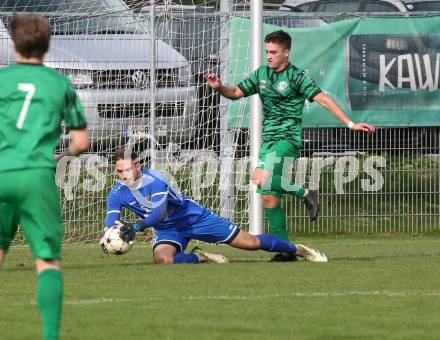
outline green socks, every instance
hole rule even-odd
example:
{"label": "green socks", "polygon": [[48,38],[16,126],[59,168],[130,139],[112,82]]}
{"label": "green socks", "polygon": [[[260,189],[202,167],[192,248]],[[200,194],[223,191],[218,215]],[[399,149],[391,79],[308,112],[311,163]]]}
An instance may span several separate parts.
{"label": "green socks", "polygon": [[264,208],[265,215],[267,216],[269,222],[269,226],[272,234],[278,237],[283,240],[288,241],[288,235],[286,227],[286,218],[285,213],[281,206],[274,208]]}
{"label": "green socks", "polygon": [[53,269],[47,269],[40,273],[37,279],[37,301],[43,323],[44,340],[59,340],[59,335],[60,323],[62,307],[63,287],[63,283],[60,271]]}
{"label": "green socks", "polygon": [[[268,179],[268,181],[262,185],[261,189],[275,191],[296,196],[297,197],[302,198],[304,197],[305,189],[302,185],[298,185],[279,175],[275,175]],[[271,180],[271,183],[268,182]]]}

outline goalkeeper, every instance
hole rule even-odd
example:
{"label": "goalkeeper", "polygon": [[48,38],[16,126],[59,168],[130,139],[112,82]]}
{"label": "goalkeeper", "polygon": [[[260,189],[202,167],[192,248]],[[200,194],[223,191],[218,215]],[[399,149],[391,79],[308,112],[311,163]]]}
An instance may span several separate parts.
{"label": "goalkeeper", "polygon": [[[314,249],[298,244],[290,243],[275,236],[265,234],[255,236],[241,230],[237,226],[181,194],[169,186],[165,179],[158,173],[150,169],[143,169],[137,159],[136,154],[128,150],[121,149],[116,151],[114,159],[119,180],[108,195],[107,206],[106,228],[119,223],[123,224],[121,231],[121,236],[127,243],[135,239],[137,231],[142,231],[146,228],[153,227],[156,232],[153,244],[153,255],[155,263],[160,264],[196,263],[210,261],[221,263],[229,262],[223,255],[204,252],[200,250],[183,253],[191,239],[211,243],[219,243],[228,244],[232,247],[249,250],[265,250],[271,252],[283,252],[297,256],[313,262],[327,262],[326,256]],[[142,219],[135,223],[125,223],[119,221],[122,208],[126,208],[137,214]],[[101,236],[100,243],[105,252],[104,240]]]}
{"label": "goalkeeper", "polygon": [[[373,133],[375,130],[373,126],[362,123],[353,123],[333,100],[323,92],[305,72],[300,70],[289,62],[289,57],[291,49],[291,37],[285,31],[275,31],[265,37],[265,48],[267,64],[260,67],[236,86],[224,86],[216,74],[209,74],[205,76],[209,86],[226,98],[235,100],[244,97],[259,94],[263,108],[263,121],[262,144],[260,149],[258,166],[251,175],[251,179],[257,186],[257,192],[262,193],[262,203],[272,233],[282,239],[288,240],[285,214],[280,204],[280,200],[283,194],[290,194],[302,199],[312,220],[316,219],[319,212],[318,193],[290,182],[283,172],[285,159],[293,160],[299,157],[302,140],[302,116],[305,100],[314,101],[329,111],[346,126],[352,130]],[[273,261],[284,261],[295,260],[288,254],[279,253],[272,258]]]}

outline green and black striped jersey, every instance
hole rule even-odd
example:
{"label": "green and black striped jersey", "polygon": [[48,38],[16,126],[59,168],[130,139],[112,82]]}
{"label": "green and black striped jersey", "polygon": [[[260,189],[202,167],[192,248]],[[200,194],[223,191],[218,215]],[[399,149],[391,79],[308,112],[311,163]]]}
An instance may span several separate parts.
{"label": "green and black striped jersey", "polygon": [[305,72],[299,69],[290,63],[282,72],[275,72],[266,65],[260,67],[237,85],[243,92],[245,96],[253,95],[258,93],[261,99],[263,108],[263,143],[268,143],[286,139],[300,147],[302,142],[302,117],[305,100],[313,101],[313,97],[322,91],[316,85],[314,80],[307,76]]}
{"label": "green and black striped jersey", "polygon": [[0,171],[34,168],[55,168],[54,152],[60,138],[61,130],[61,123],[64,119],[66,129],[86,129],[86,122],[83,109],[74,89],[67,79],[54,70],[42,65],[28,64],[16,64],[0,70]]}

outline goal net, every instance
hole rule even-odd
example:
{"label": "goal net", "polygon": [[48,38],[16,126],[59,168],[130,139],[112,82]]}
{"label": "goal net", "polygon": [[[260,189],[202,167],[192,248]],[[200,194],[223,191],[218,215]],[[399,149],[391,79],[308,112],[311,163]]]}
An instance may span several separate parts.
{"label": "goal net", "polygon": [[[2,66],[16,62],[9,45],[9,23],[13,12],[37,12],[43,14],[51,24],[53,36],[45,63],[66,76],[76,88],[85,109],[92,146],[89,152],[79,157],[66,157],[57,165],[56,180],[61,194],[65,229],[65,243],[95,241],[106,219],[106,197],[116,180],[112,154],[117,148],[126,147],[138,153],[144,165],[161,171],[175,188],[247,230],[249,218],[249,108],[245,100],[234,103],[221,98],[206,85],[204,74],[218,73],[226,84],[235,85],[234,80],[242,78],[249,73],[249,24],[239,26],[237,19],[249,20],[250,1],[157,1],[126,0],[63,1],[59,0],[0,0],[0,53]],[[289,230],[295,232],[410,232],[431,231],[440,226],[439,209],[439,161],[435,158],[426,158],[425,154],[438,153],[438,128],[408,128],[382,129],[374,136],[357,135],[340,127],[303,129],[304,144],[300,159],[291,166],[292,180],[320,190],[322,202],[320,219],[312,225],[300,200],[289,197],[283,199]],[[344,18],[302,13],[275,4],[264,11],[264,23],[278,28],[315,28]],[[369,168],[378,169],[384,182],[380,190],[368,191]],[[63,134],[59,149],[68,147],[68,134]],[[129,220],[136,217],[127,213],[123,218]],[[403,174],[399,180],[393,176],[397,173]],[[413,177],[415,170],[424,174]]]}
{"label": "goal net", "polygon": [[[65,241],[73,243],[94,240],[103,227],[106,213],[106,197],[116,180],[113,162],[113,153],[117,148],[126,147],[138,153],[145,166],[151,166],[162,172],[177,189],[219,213],[219,173],[221,164],[219,97],[204,84],[203,73],[219,72],[221,49],[227,49],[228,37],[220,37],[232,13],[221,13],[217,1],[181,2],[155,2],[153,22],[151,1],[98,0],[94,1],[28,0],[0,1],[0,39],[2,64],[7,65],[16,62],[10,46],[9,25],[13,13],[28,12],[42,13],[49,21],[52,29],[51,47],[44,63],[66,76],[75,87],[85,109],[92,146],[89,152],[79,157],[65,157],[57,164],[56,179],[62,199],[62,210],[65,223]],[[64,132],[59,148],[60,152],[68,146],[68,134]],[[233,212],[231,207],[227,214],[232,217]],[[129,214],[123,218],[130,219],[135,217]],[[19,234],[18,243],[23,238]]]}

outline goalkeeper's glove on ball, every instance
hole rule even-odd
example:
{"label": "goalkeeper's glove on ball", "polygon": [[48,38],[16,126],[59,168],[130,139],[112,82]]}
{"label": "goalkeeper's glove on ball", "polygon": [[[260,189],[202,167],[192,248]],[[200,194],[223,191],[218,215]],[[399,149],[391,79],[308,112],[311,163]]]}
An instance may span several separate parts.
{"label": "goalkeeper's glove on ball", "polygon": [[120,236],[122,240],[128,243],[129,243],[135,240],[137,231],[139,231],[141,225],[137,222],[131,223],[118,221],[115,223],[121,225],[120,232]]}

